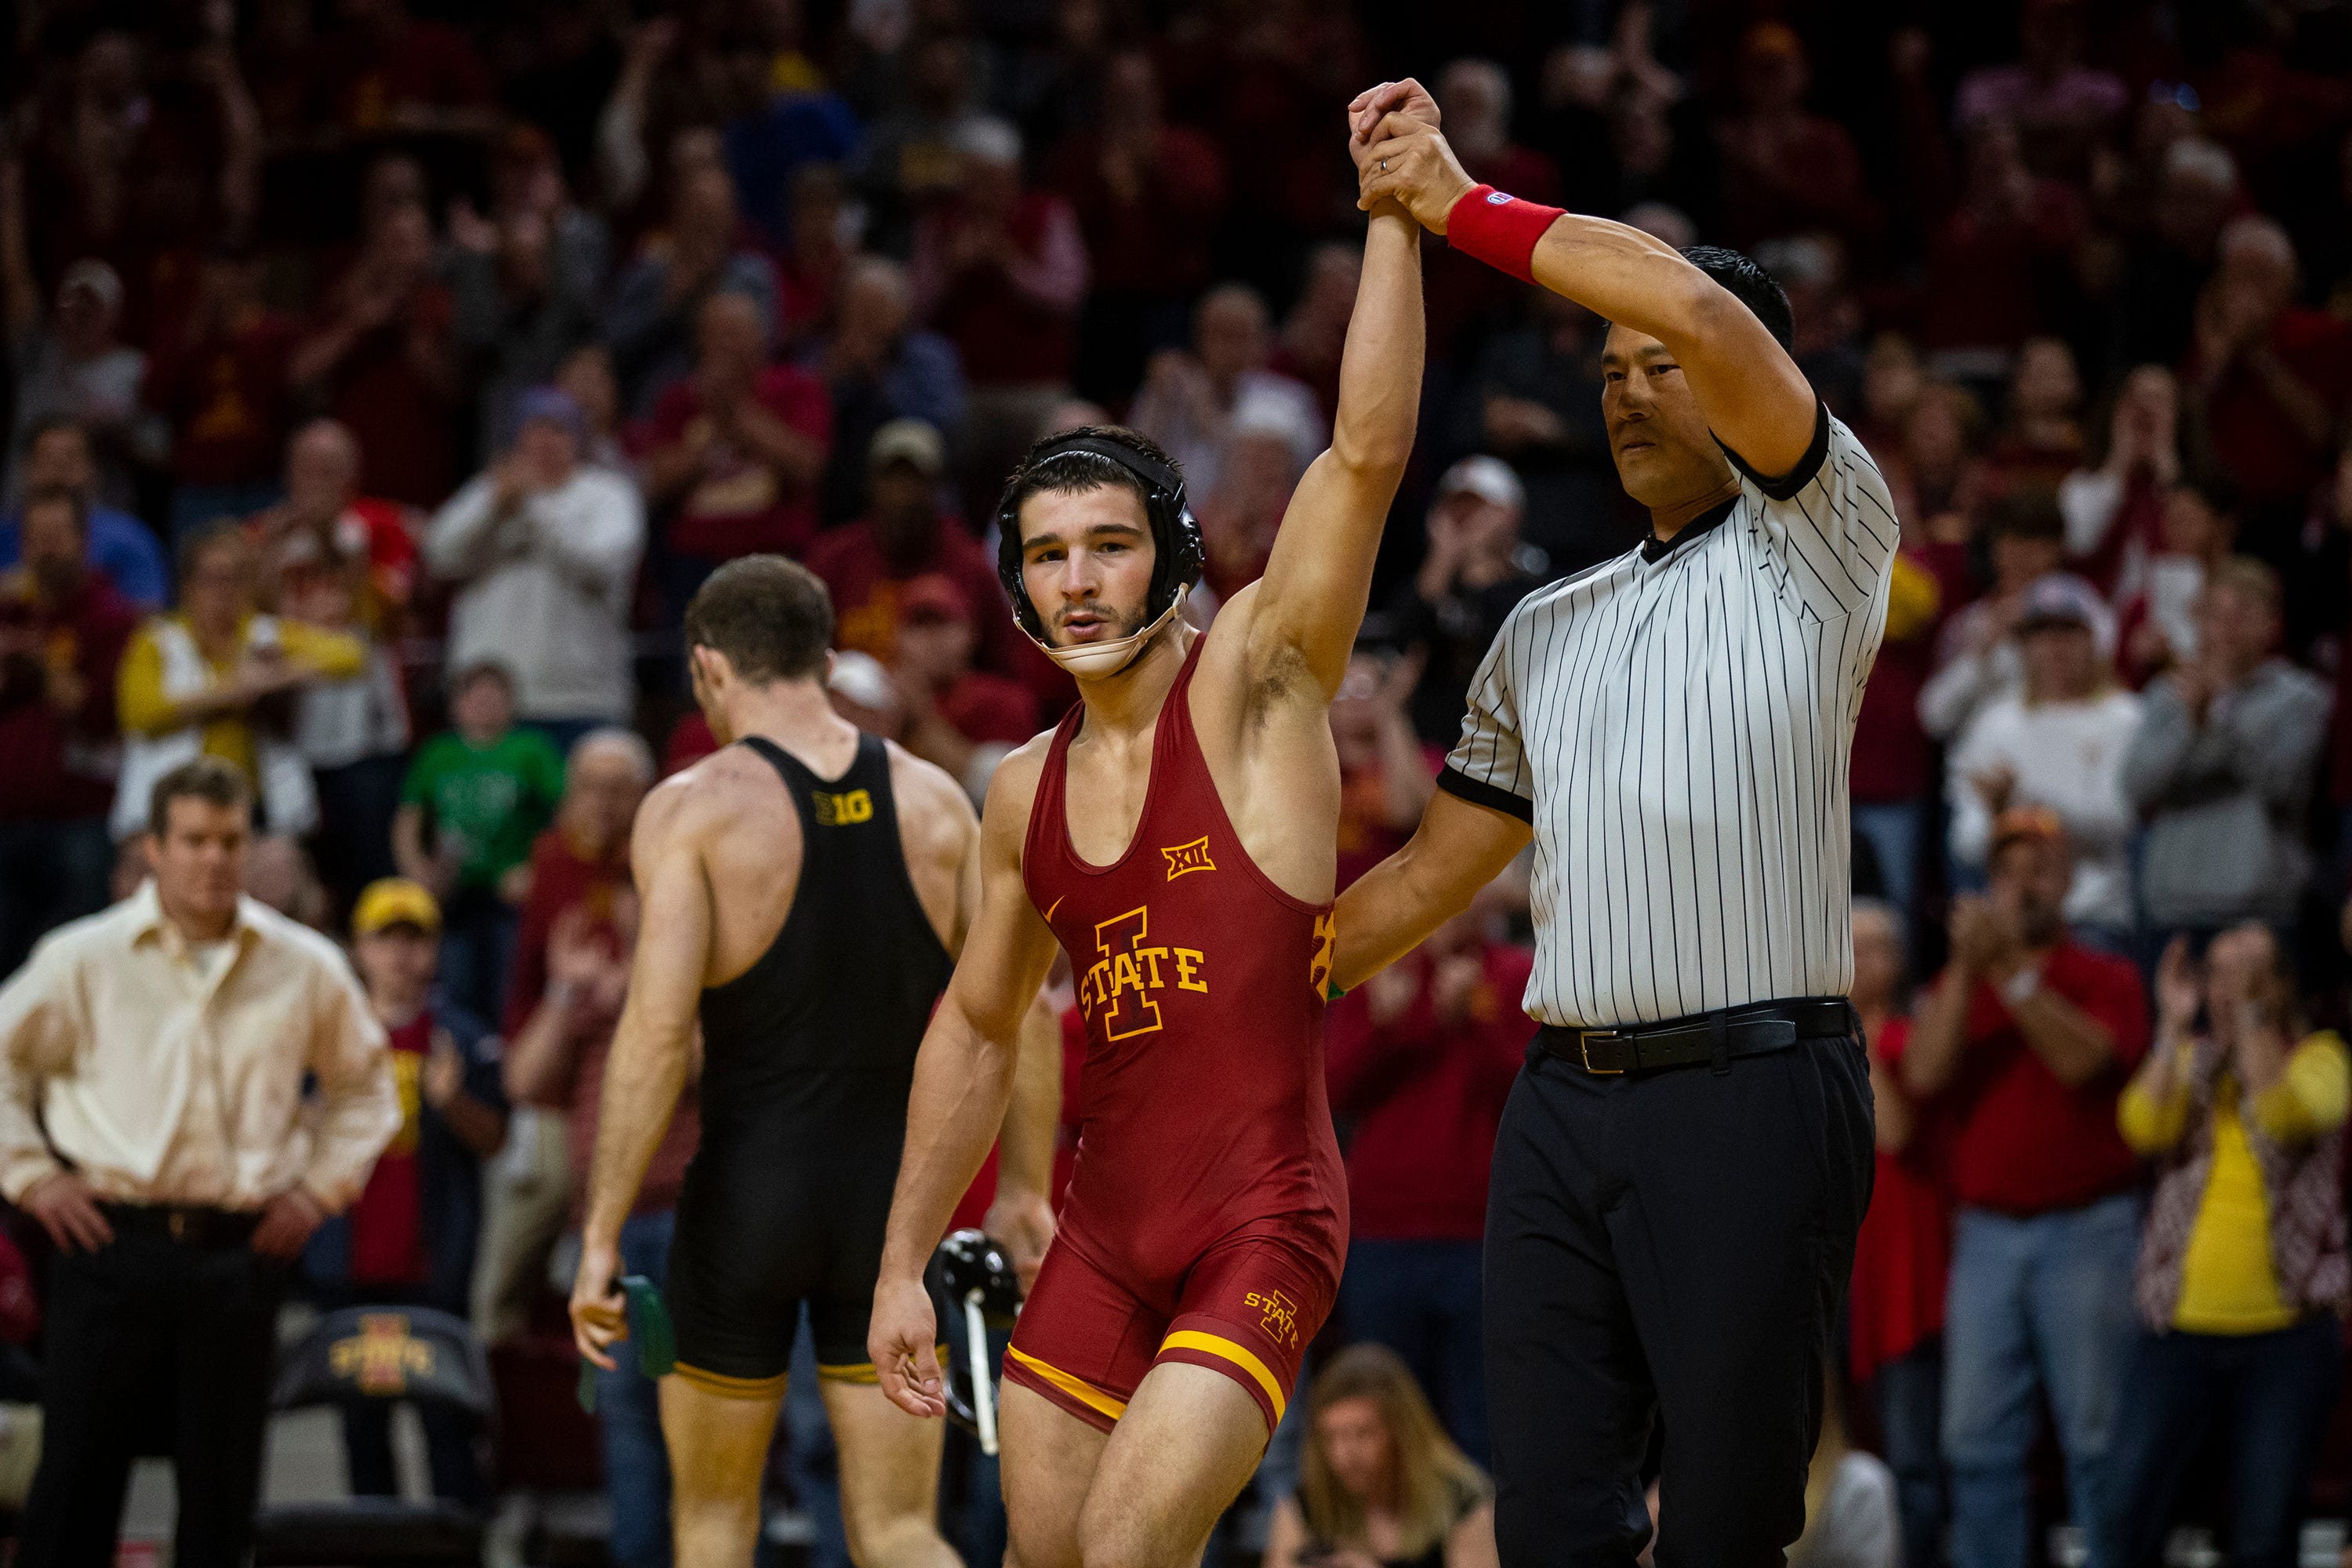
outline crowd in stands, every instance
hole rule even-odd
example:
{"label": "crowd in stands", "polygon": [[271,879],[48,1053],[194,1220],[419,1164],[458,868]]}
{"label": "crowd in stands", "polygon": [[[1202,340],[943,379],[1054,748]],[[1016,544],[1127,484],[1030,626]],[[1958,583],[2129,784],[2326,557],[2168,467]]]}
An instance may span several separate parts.
{"label": "crowd in stands", "polygon": [[[254,896],[342,939],[395,1049],[407,1124],[308,1267],[320,1300],[403,1300],[462,1309],[494,1343],[545,1332],[635,931],[627,832],[644,791],[714,744],[687,695],[677,628],[687,597],[720,562],[764,550],[805,561],[833,595],[841,710],[983,791],[999,758],[1067,710],[1075,691],[1012,625],[992,561],[1002,476],[1034,438],[1086,422],[1129,421],[1181,458],[1209,552],[1199,619],[1260,572],[1293,485],[1328,438],[1361,232],[1340,109],[1381,75],[1423,75],[1473,175],[1521,195],[1754,254],[1791,296],[1799,363],[1891,481],[1903,548],[1853,752],[1857,984],[1878,1086],[1879,1179],[1854,1282],[1843,1420],[1823,1449],[1802,1563],[2025,1563],[2032,1524],[2065,1516],[2130,1563],[2151,1562],[2176,1497],[2219,1522],[2232,1562],[2284,1562],[2338,1392],[2347,1278],[2342,1157],[2352,818],[2352,24],[2340,6],[2021,0],[1919,25],[1906,7],[1682,0],[1402,9],[1328,0],[682,0],[673,5],[220,0],[203,6],[20,6],[0,147],[0,322],[8,348],[0,543],[0,975],[50,930],[136,889],[152,784],[199,755],[241,772],[255,799]],[[1524,1042],[1525,896],[1505,884],[1331,1014],[1330,1083],[1349,1150],[1357,1231],[1326,1373],[1266,1489],[1276,1554],[1458,1563],[1482,1514],[1478,1259],[1488,1145]],[[1631,548],[1645,523],[1618,489],[1600,416],[1603,321],[1430,242],[1429,363],[1415,464],[1388,528],[1366,637],[1332,714],[1343,765],[1342,881],[1410,836],[1486,643],[1522,595]],[[600,1404],[616,1561],[667,1561],[652,1390],[614,1373]],[[690,1094],[651,1171],[624,1247],[657,1258],[696,1125]],[[2221,1425],[2242,1458],[2220,1504],[2183,1469]],[[383,1430],[353,1418],[353,1484],[387,1485]],[[438,1430],[433,1471],[455,1490],[476,1475]],[[2032,1462],[2046,1407],[2063,1485]]]}

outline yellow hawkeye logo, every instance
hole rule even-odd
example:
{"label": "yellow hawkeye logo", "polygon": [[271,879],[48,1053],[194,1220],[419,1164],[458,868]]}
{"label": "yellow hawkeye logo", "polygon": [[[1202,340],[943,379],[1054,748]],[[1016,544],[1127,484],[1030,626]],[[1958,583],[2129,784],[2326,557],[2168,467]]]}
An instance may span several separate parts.
{"label": "yellow hawkeye logo", "polygon": [[1182,875],[1197,871],[1213,871],[1215,868],[1208,851],[1208,837],[1204,836],[1198,839],[1177,847],[1162,847],[1161,852],[1168,861],[1167,880],[1172,881]]}

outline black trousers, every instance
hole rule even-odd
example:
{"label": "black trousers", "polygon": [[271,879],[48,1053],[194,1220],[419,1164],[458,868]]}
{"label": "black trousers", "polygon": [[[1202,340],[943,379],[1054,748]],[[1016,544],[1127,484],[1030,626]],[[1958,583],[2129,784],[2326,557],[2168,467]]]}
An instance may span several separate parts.
{"label": "black trousers", "polygon": [[1486,1361],[1500,1554],[1505,1568],[1630,1567],[1651,1532],[1640,1472],[1654,1423],[1664,1420],[1659,1568],[1777,1568],[1803,1526],[1805,1477],[1818,1431],[1832,1335],[1874,1173],[1873,1111],[1863,1046],[1852,1037],[1804,1041],[1770,1054],[1640,1075],[1594,1077],[1533,1049],[1507,1104],[1496,1147],[1486,1242]]}
{"label": "black trousers", "polygon": [[273,1366],[275,1326],[291,1269],[227,1238],[203,1245],[175,1240],[160,1226],[129,1225],[116,1219],[116,1240],[95,1253],[62,1254],[51,1268],[43,1351],[43,1452],[21,1525],[18,1563],[25,1568],[109,1568],[113,1562],[131,1463],[158,1428],[169,1434],[179,1504],[174,1568],[241,1568],[250,1552]]}

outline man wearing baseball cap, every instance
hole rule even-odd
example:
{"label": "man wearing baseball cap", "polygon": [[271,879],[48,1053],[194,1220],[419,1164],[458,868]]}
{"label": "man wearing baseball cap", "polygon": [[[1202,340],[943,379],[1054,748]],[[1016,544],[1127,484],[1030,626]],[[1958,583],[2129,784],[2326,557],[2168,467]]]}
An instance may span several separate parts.
{"label": "man wearing baseball cap", "polygon": [[906,744],[917,754],[946,769],[980,803],[997,763],[1013,748],[1029,740],[1039,730],[1037,698],[1019,682],[971,667],[978,636],[973,605],[961,588],[945,575],[929,573],[908,583],[899,598],[897,657],[892,671],[907,714]]}
{"label": "man wearing baseball cap", "polygon": [[[442,920],[437,902],[423,884],[389,877],[369,884],[353,905],[352,952],[373,1014],[386,1033],[404,1120],[348,1213],[326,1227],[312,1257],[352,1304],[426,1305],[464,1318],[481,1221],[481,1167],[504,1145],[508,1109],[499,1079],[499,1042],[478,1018],[436,995],[434,985]],[[468,1504],[481,1500],[482,1479],[475,1460],[470,1423],[453,1409],[420,1405],[435,1495]],[[398,1495],[387,1406],[375,1403],[342,1408],[352,1491],[364,1497]]]}
{"label": "man wearing baseball cap", "polygon": [[2018,806],[2000,813],[1990,832],[1990,894],[1954,899],[1949,964],[1920,1005],[1904,1047],[1890,1058],[1905,1092],[1946,1120],[1950,1185],[1958,1203],[1945,1337],[1943,1447],[1952,1475],[1952,1558],[1962,1564],[2022,1560],[2029,1533],[2027,1461],[2038,1433],[2036,1385],[2046,1393],[2065,1463],[2072,1520],[2092,1533],[2090,1561],[2100,1563],[2120,1393],[2137,1339],[2132,1284],[2138,1243],[2137,1166],[2116,1123],[2118,1094],[2147,1047],[2149,1024],[2135,966],[2075,942],[2063,917],[2074,857],[2062,819],[2046,806]]}
{"label": "man wearing baseball cap", "polygon": [[1457,735],[1469,686],[1508,612],[1546,578],[1543,552],[1523,544],[1520,532],[1526,504],[1525,488],[1511,466],[1499,458],[1476,454],[1455,462],[1439,479],[1428,515],[1426,552],[1416,576],[1391,605],[1383,634],[1400,645],[1422,644],[1428,648],[1428,663],[1410,704],[1415,730],[1425,744],[1450,745]]}

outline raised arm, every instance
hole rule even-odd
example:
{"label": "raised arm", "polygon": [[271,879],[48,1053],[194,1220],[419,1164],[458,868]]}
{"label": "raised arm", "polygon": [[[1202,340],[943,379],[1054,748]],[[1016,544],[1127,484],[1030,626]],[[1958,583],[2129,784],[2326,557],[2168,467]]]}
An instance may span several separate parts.
{"label": "raised arm", "polygon": [[[1035,755],[1016,753],[992,784],[982,822],[981,909],[918,1054],[905,1141],[877,1288],[868,1346],[883,1390],[898,1406],[917,1415],[940,1415],[945,1410],[935,1346],[936,1321],[921,1276],[935,1246],[999,1133],[1013,1098],[1024,1025],[1053,959],[1055,941],[1022,885],[1020,857],[1038,770]],[[1030,1152],[1017,1136],[1011,1152],[1018,1159]]]}
{"label": "raised arm", "polygon": [[615,1287],[620,1268],[619,1235],[688,1076],[694,1045],[697,1008],[713,924],[713,896],[699,846],[693,839],[693,805],[681,790],[656,791],[642,807],[633,837],[631,858],[642,911],[629,990],[606,1061],[583,1232],[583,1251],[571,1304],[576,1342],[584,1358],[609,1371],[615,1363],[607,1348],[626,1335],[625,1304]]}
{"label": "raised arm", "polygon": [[[1677,362],[1713,431],[1757,473],[1769,478],[1790,474],[1805,459],[1815,435],[1818,399],[1790,355],[1746,307],[1665,243],[1623,223],[1562,213],[1540,234],[1528,266],[1533,280],[1612,322],[1657,339]],[[1447,235],[1456,205],[1475,185],[1437,129],[1418,108],[1428,96],[1416,81],[1384,84],[1359,98],[1353,108],[1356,128],[1371,144],[1360,163],[1360,206],[1395,200],[1434,234]],[[1476,216],[1490,222],[1498,209],[1526,205],[1504,201]]]}
{"label": "raised arm", "polygon": [[1468,907],[1473,898],[1497,877],[1533,837],[1530,825],[1517,816],[1442,790],[1433,795],[1419,826],[1407,844],[1349,887],[1338,900],[1334,923],[1337,933],[1332,978],[1339,989],[1349,990],[1417,946],[1441,924]]}
{"label": "raised arm", "polygon": [[1413,445],[1423,371],[1424,331],[1417,228],[1403,209],[1390,202],[1374,209],[1368,232],[1361,279],[1345,344],[1332,445],[1310,467],[1292,497],[1255,595],[1246,647],[1253,671],[1277,669],[1298,658],[1327,704],[1338,690],[1365,612],[1380,537]]}

